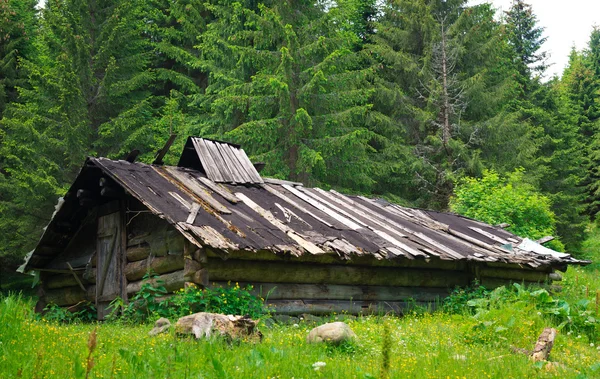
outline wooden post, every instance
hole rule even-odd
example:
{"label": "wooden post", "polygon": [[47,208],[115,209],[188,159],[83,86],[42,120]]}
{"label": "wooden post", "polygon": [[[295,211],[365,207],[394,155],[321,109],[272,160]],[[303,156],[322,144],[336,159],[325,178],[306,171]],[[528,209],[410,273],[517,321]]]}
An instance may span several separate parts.
{"label": "wooden post", "polygon": [[555,339],[557,334],[557,330],[553,328],[545,328],[541,335],[540,335],[532,353],[531,356],[534,361],[543,361],[547,360],[553,345]]}

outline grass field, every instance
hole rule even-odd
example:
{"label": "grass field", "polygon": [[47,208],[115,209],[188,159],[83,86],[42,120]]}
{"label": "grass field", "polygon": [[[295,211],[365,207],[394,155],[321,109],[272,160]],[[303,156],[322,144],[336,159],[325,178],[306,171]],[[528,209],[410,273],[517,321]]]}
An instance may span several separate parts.
{"label": "grass field", "polygon": [[[551,326],[558,327],[560,320],[531,301],[501,301],[479,313],[465,312],[457,314],[416,312],[403,318],[380,316],[361,317],[346,321],[359,337],[356,343],[337,347],[306,344],[305,339],[312,325],[260,327],[265,337],[261,343],[213,341],[196,341],[167,334],[154,337],[147,336],[153,325],[130,325],[118,322],[99,324],[58,324],[40,320],[32,313],[33,301],[30,297],[12,294],[0,297],[0,378],[123,378],[443,378],[600,378],[599,324],[579,319],[579,327],[570,324],[562,325],[551,354],[552,365],[531,362],[526,356],[512,353],[511,346],[531,349],[544,327]],[[586,268],[572,268],[565,274],[562,292],[553,296],[566,300],[573,308],[582,301],[589,306],[585,317],[597,318],[595,307],[596,293],[600,288],[600,266],[596,264]],[[595,230],[592,237],[584,246],[588,254],[596,256],[600,240]],[[387,334],[389,342],[389,371],[382,371],[384,338]],[[97,331],[96,346],[90,355],[89,340],[93,331]]]}

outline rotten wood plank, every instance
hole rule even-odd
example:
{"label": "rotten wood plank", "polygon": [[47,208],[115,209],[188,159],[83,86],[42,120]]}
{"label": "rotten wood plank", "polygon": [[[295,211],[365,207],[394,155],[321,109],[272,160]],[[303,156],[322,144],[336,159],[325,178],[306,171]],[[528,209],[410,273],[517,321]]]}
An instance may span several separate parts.
{"label": "rotten wood plank", "polygon": [[200,181],[201,183],[205,185],[210,189],[221,196],[228,201],[235,204],[241,201],[235,197],[227,188],[220,184],[214,182],[207,178],[201,177],[196,177],[195,179]]}
{"label": "rotten wood plank", "polygon": [[193,138],[192,140],[197,154],[208,177],[216,181],[224,182],[224,179],[221,173],[218,169],[218,165],[213,158],[204,140],[200,138]]}
{"label": "rotten wood plank", "polygon": [[183,185],[185,189],[189,191],[194,195],[199,198],[198,200],[204,202],[217,211],[221,213],[227,214],[231,214],[231,211],[226,207],[213,198],[206,188],[203,186],[190,175],[173,167],[167,167],[166,169],[168,173]]}
{"label": "rotten wood plank", "polygon": [[200,204],[194,202],[190,210],[190,212],[187,219],[186,218],[186,223],[190,224],[194,224],[194,222],[197,216],[200,209]]}
{"label": "rotten wood plank", "polygon": [[236,196],[241,200],[249,207],[268,221],[277,228],[285,233],[299,245],[307,251],[312,254],[324,254],[325,252],[320,248],[316,245],[309,241],[304,239],[293,230],[275,218],[269,211],[264,209],[242,193],[235,193]]}

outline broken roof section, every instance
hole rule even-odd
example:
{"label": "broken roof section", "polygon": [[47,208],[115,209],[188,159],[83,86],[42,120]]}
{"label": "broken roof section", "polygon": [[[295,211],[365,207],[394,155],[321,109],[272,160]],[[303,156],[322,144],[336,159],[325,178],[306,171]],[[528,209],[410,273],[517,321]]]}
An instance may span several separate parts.
{"label": "broken roof section", "polygon": [[239,145],[213,140],[196,137],[189,137],[185,145],[183,153],[178,164],[179,167],[183,167],[195,169],[204,172],[209,179],[218,183],[247,184],[262,184],[263,180],[249,159],[245,152]]}
{"label": "broken roof section", "polygon": [[[165,219],[190,241],[200,247],[208,246],[227,254],[236,251],[240,253],[267,252],[297,256],[330,254],[343,259],[368,256],[381,260],[438,260],[460,262],[476,262],[504,266],[516,265],[536,270],[565,269],[567,264],[586,264],[590,262],[574,259],[568,254],[540,252],[538,247],[503,229],[453,214],[407,208],[384,201],[358,196],[348,196],[332,190],[326,191],[319,188],[307,188],[298,183],[264,178],[260,184],[220,183],[198,169],[152,165],[90,157],[69,193],[75,193],[84,183],[97,183],[100,176],[108,176],[129,194],[141,202],[156,216]],[[53,236],[59,224],[55,219],[64,219],[68,212],[78,212],[79,207],[67,198],[67,206],[63,207],[49,226],[28,264],[27,269],[43,268],[62,249]]]}

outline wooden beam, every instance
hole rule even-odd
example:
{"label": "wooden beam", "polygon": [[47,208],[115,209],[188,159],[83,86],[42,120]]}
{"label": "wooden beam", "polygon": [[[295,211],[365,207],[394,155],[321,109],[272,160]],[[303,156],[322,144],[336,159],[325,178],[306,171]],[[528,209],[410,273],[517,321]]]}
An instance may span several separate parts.
{"label": "wooden beam", "polygon": [[283,314],[296,315],[306,313],[313,314],[330,315],[334,313],[344,314],[345,313],[354,315],[375,314],[385,314],[390,313],[401,314],[412,309],[416,306],[422,306],[432,310],[436,307],[436,303],[424,302],[398,302],[350,301],[327,300],[273,300],[266,303],[273,306],[277,314]]}
{"label": "wooden beam", "polygon": [[165,155],[166,155],[174,141],[177,136],[176,134],[171,134],[168,140],[165,144],[163,148],[156,153],[155,158],[152,164],[158,165],[162,165],[164,164],[163,159]]}
{"label": "wooden beam", "polygon": [[67,265],[69,269],[75,280],[79,286],[82,290],[82,291],[86,291],[86,289],[82,282],[81,281],[78,276],[69,262],[66,262]]}
{"label": "wooden beam", "polygon": [[485,277],[495,278],[502,279],[513,280],[518,282],[523,280],[533,282],[544,282],[548,281],[548,273],[541,272],[529,270],[501,269],[503,268],[492,268],[482,267],[479,272],[480,276]]}
{"label": "wooden beam", "polygon": [[150,246],[146,245],[147,246],[138,246],[140,245],[132,247],[128,247],[126,251],[126,256],[128,261],[131,262],[142,260],[147,258],[150,254],[151,250]]}
{"label": "wooden beam", "polygon": [[542,244],[549,242],[555,239],[555,237],[551,236],[546,236],[542,238],[541,238],[536,241],[537,243]]}
{"label": "wooden beam", "polygon": [[162,257],[152,257],[139,261],[128,263],[125,267],[125,276],[129,282],[141,279],[151,269],[154,273],[161,274],[176,271],[184,268],[184,261],[183,256],[178,256],[169,255]]}
{"label": "wooden beam", "polygon": [[464,271],[453,271],[375,267],[340,265],[312,265],[300,263],[251,261],[210,259],[202,266],[209,271],[211,281],[240,281],[244,282],[323,284],[369,285],[452,288],[456,286],[465,286],[469,284],[469,274]]}
{"label": "wooden beam", "polygon": [[[318,300],[379,301],[404,301],[408,300],[423,301],[435,301],[446,297],[450,294],[450,289],[439,288],[415,287],[367,286],[320,284],[270,283],[259,283],[237,282],[241,288],[245,288],[249,285],[253,286],[252,293],[268,300],[301,300],[305,299]],[[211,282],[211,285],[224,288],[232,286],[236,282]]]}

